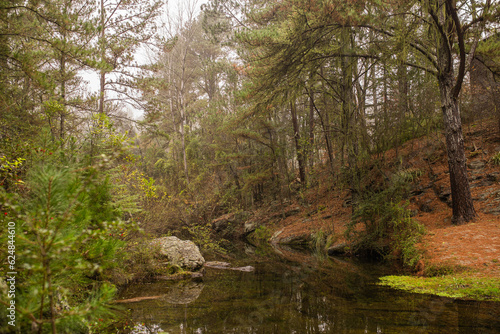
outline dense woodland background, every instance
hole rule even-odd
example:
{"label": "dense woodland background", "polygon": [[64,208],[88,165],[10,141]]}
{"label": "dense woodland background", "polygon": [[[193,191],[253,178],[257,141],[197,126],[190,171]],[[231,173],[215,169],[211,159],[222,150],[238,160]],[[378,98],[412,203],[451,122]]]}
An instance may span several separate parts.
{"label": "dense woodland background", "polygon": [[[462,123],[492,117],[500,120],[500,67],[499,2],[489,0],[361,1],[313,0],[307,1],[213,0],[201,6],[190,2],[177,12],[167,11],[163,1],[125,0],[0,0],[0,206],[4,223],[16,221],[19,323],[35,332],[92,332],[91,325],[111,312],[104,302],[113,298],[114,283],[127,276],[127,271],[149,261],[141,240],[146,236],[185,233],[212,251],[220,246],[210,240],[210,221],[224,213],[251,210],[272,201],[287,202],[321,181],[350,191],[354,225],[364,223],[369,233],[379,233],[379,227],[365,222],[375,215],[366,204],[373,200],[398,205],[406,193],[400,183],[414,174],[401,158],[394,170],[404,177],[397,180],[380,169],[386,149],[398,149],[406,140],[443,131],[449,160],[454,224],[466,223],[476,217],[468,184],[463,145]],[[84,82],[91,72],[99,78],[98,92],[92,94]],[[137,62],[137,55],[148,56],[148,64]],[[143,111],[141,120],[132,119],[132,112]],[[129,259],[116,255],[129,248]],[[1,243],[8,245],[5,227]],[[2,245],[2,259],[9,255]]]}

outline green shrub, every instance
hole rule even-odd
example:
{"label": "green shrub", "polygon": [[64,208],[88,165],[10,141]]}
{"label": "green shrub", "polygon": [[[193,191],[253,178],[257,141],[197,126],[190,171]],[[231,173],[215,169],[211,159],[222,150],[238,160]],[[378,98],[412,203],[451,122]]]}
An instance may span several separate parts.
{"label": "green shrub", "polygon": [[395,174],[386,188],[377,192],[365,192],[354,212],[351,220],[346,231],[346,236],[351,243],[353,252],[373,254],[385,257],[398,257],[406,266],[414,267],[420,258],[420,251],[415,247],[424,233],[424,227],[411,218],[411,212],[407,209],[408,203],[404,201],[410,195],[409,183],[419,177],[419,172],[406,170]]}
{"label": "green shrub", "polygon": [[260,240],[265,241],[269,240],[272,236],[272,233],[270,229],[263,225],[262,225],[258,227],[257,227],[253,234],[252,238],[256,240]]}
{"label": "green shrub", "polygon": [[187,227],[183,228],[188,231],[191,236],[191,240],[198,246],[199,246],[202,252],[215,253],[220,253],[224,254],[226,253],[225,249],[221,246],[220,242],[216,240],[212,237],[212,230],[210,225],[194,225]]}
{"label": "green shrub", "polygon": [[[3,225],[14,222],[16,226],[16,269],[18,273],[16,280],[16,306],[18,313],[17,325],[21,332],[30,332],[32,328],[39,328],[41,332],[75,333],[87,332],[90,324],[100,318],[111,320],[112,313],[107,305],[114,295],[115,289],[113,285],[97,280],[104,272],[119,265],[119,254],[125,245],[120,236],[129,226],[120,221],[121,210],[114,205],[110,194],[111,188],[101,170],[91,167],[82,168],[58,167],[54,164],[42,164],[29,171],[26,181],[27,194],[25,198],[16,198],[4,192],[0,193],[0,202],[7,215],[3,215]],[[1,243],[6,244],[6,235],[2,234]],[[10,301],[3,296],[1,302],[5,304]]]}

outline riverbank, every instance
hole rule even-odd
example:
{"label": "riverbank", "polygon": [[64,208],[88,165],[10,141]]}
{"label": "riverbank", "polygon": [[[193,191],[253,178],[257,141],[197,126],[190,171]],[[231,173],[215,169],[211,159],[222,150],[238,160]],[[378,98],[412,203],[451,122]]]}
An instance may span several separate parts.
{"label": "riverbank", "polygon": [[332,258],[279,245],[275,249],[267,244],[258,247],[236,242],[226,259],[235,267],[255,267],[252,271],[227,270],[217,265],[207,267],[203,281],[160,281],[132,284],[122,291],[119,297],[128,311],[127,316],[122,322],[124,330],[114,327],[112,333],[125,334],[146,332],[145,329],[156,329],[158,333],[177,333],[181,331],[189,333],[284,333],[360,333],[365,332],[402,333],[406,332],[445,333],[470,332],[471,328],[480,333],[496,333],[500,325],[500,303],[474,302],[464,303],[452,299],[420,294],[406,293],[375,284],[379,275],[392,271],[387,266],[350,258]]}
{"label": "riverbank", "polygon": [[[395,168],[418,171],[419,177],[413,182],[408,206],[413,219],[425,227],[426,232],[417,246],[421,258],[413,269],[412,275],[420,278],[414,280],[409,277],[394,281],[392,286],[402,287],[401,282],[405,283],[405,289],[416,289],[422,285],[426,285],[425,293],[440,294],[439,284],[449,286],[457,280],[467,279],[467,283],[455,284],[454,293],[448,295],[457,298],[488,299],[499,298],[500,291],[488,287],[489,281],[500,286],[500,166],[497,161],[500,156],[500,139],[495,122],[487,122],[467,125],[464,129],[471,190],[478,215],[476,221],[460,226],[451,225],[451,195],[444,139],[439,133],[407,142],[396,150],[391,150],[376,157],[381,163],[381,175],[389,175]],[[326,171],[318,171],[324,175],[324,179],[301,193],[300,197],[289,202],[273,203],[256,210],[246,223],[246,227],[257,221],[262,222],[253,234],[277,244],[313,244],[341,245],[346,241],[344,235],[346,224],[351,219],[352,209],[350,202],[349,191],[332,187]],[[477,289],[486,291],[481,298]],[[376,177],[369,182],[377,182]]]}
{"label": "riverbank", "polygon": [[468,273],[457,273],[433,277],[397,276],[387,276],[381,277],[380,285],[383,285],[410,292],[425,294],[431,294],[443,297],[482,301],[500,301],[500,279],[492,277],[481,277]]}

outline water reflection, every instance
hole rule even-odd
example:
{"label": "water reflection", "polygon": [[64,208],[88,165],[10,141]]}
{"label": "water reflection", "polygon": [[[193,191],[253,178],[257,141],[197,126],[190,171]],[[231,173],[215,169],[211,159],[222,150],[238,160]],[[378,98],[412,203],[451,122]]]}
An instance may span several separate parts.
{"label": "water reflection", "polygon": [[445,298],[405,293],[375,285],[378,267],[331,259],[319,260],[307,254],[294,254],[288,251],[277,260],[270,257],[248,257],[237,265],[252,265],[257,269],[253,272],[238,272],[209,269],[202,283],[189,282],[183,283],[161,282],[131,286],[123,293],[122,298],[158,295],[162,298],[127,304],[132,322],[140,324],[133,333],[201,333],[250,333],[254,334],[285,333],[309,334],[324,333],[498,333],[500,329],[500,303],[455,301]]}

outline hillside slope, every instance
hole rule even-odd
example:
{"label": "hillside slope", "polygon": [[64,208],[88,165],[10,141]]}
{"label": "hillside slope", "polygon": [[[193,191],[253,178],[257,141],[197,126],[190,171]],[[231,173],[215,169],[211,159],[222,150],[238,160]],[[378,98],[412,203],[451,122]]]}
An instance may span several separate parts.
{"label": "hillside slope", "polygon": [[[417,270],[422,274],[445,268],[459,269],[466,267],[473,270],[479,275],[500,277],[500,165],[495,164],[491,158],[500,151],[500,137],[496,130],[496,123],[492,121],[481,121],[464,127],[467,159],[473,196],[478,217],[477,221],[461,226],[451,225],[450,188],[444,138],[438,133],[406,142],[396,153],[394,149],[374,158],[382,162],[387,173],[396,167],[419,170],[421,175],[414,183],[409,206],[415,219],[426,227],[427,232],[419,246],[423,251],[423,260],[418,263]],[[343,233],[346,229],[345,225],[351,218],[352,210],[348,191],[331,187],[331,183],[324,181],[306,190],[299,199],[284,204],[273,202],[255,211],[245,223],[246,230],[264,224],[272,243],[296,244],[309,242],[320,234],[334,235],[334,245],[343,242]]]}

